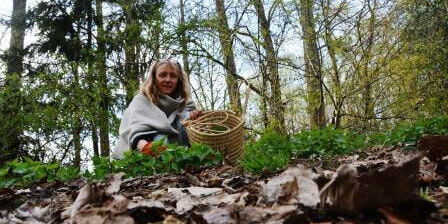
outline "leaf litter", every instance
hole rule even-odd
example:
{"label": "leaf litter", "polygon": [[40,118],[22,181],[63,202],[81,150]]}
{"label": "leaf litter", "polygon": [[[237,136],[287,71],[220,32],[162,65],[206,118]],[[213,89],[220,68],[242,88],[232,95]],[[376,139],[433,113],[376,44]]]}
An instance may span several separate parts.
{"label": "leaf litter", "polygon": [[447,136],[425,136],[418,143],[418,150],[408,150],[398,147],[384,147],[363,151],[351,156],[335,158],[329,163],[322,161],[303,161],[299,164],[293,162],[288,169],[274,176],[259,177],[248,174],[240,168],[225,165],[198,171],[123,179],[124,173],[111,175],[106,181],[88,183],[81,179],[67,184],[57,184],[42,186],[33,186],[27,189],[0,189],[0,223],[204,223],[388,223],[392,224],[415,223],[448,223],[447,152]]}

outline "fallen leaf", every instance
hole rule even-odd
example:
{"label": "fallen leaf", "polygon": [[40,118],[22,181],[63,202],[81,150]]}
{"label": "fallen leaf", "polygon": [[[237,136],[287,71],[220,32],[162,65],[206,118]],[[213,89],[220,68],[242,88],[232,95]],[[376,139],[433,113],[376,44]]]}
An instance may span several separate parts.
{"label": "fallen leaf", "polygon": [[238,177],[233,177],[229,179],[227,179],[222,182],[222,186],[235,192],[235,191],[239,190],[246,185],[250,183],[250,180],[247,178],[242,177],[240,176],[236,176]]}
{"label": "fallen leaf", "polygon": [[379,208],[378,211],[384,215],[387,221],[387,224],[410,224],[410,222],[406,219],[403,217],[402,217],[395,212],[388,208]]}
{"label": "fallen leaf", "polygon": [[440,186],[439,187],[440,189],[443,193],[448,194],[448,187]]}
{"label": "fallen leaf", "polygon": [[186,223],[182,221],[171,215],[168,215],[165,219],[162,224],[183,224]]}
{"label": "fallen leaf", "polygon": [[333,209],[342,211],[363,210],[361,209],[376,208],[388,204],[397,204],[418,197],[417,191],[418,187],[417,177],[419,170],[419,162],[421,157],[418,155],[413,155],[396,164],[390,164],[385,167],[358,174],[357,169],[351,165],[343,165],[339,167],[333,179],[323,187],[320,193],[322,204],[323,206],[328,199],[331,202]]}
{"label": "fallen leaf", "polygon": [[[303,223],[299,222],[301,218],[299,217],[304,213],[296,207],[298,206],[290,205],[280,205],[278,206],[274,206],[270,208],[250,206],[245,207],[240,213],[239,211],[240,223]],[[290,222],[286,222],[291,218]]]}
{"label": "fallen leaf", "polygon": [[427,157],[432,161],[436,161],[441,159],[445,156],[448,156],[448,136],[444,136],[426,135],[428,136],[421,137],[418,142],[418,148],[419,150],[424,152]]}
{"label": "fallen leaf", "polygon": [[114,174],[109,178],[110,180],[109,185],[106,189],[105,192],[106,196],[111,196],[111,195],[119,192],[122,181],[122,176],[123,178],[124,174],[123,172],[119,172],[121,173]]}
{"label": "fallen leaf", "polygon": [[432,162],[426,157],[425,157],[421,159],[420,164],[420,171],[419,169],[420,178],[423,182],[428,183],[434,182],[435,181],[439,179],[439,178],[436,172],[437,167],[437,163],[436,162]]}
{"label": "fallen leaf", "polygon": [[76,213],[76,215],[65,221],[71,223],[100,223],[98,224],[107,223],[115,223],[119,224],[124,223],[134,223],[134,219],[125,214],[128,210],[128,206],[129,202],[126,198],[121,195],[113,195],[112,199],[101,205],[101,207],[92,207],[92,205],[88,205],[84,207]]}
{"label": "fallen leaf", "polygon": [[70,218],[75,216],[78,211],[85,205],[88,203],[91,198],[92,191],[91,193],[91,191],[92,189],[90,184],[86,184],[85,186],[80,189],[78,194],[77,197],[72,205],[65,211],[61,214],[62,219]]}
{"label": "fallen leaf", "polygon": [[203,187],[207,185],[206,184],[200,181],[197,177],[192,175],[188,173],[185,173],[185,176],[188,182],[193,186],[199,186]]}
{"label": "fallen leaf", "polygon": [[16,209],[16,217],[21,218],[32,222],[33,221],[48,221],[49,217],[50,205],[43,206],[43,207],[30,202],[25,202],[25,203],[20,206],[20,207]]}
{"label": "fallen leaf", "polygon": [[298,203],[302,204],[306,206],[313,207],[317,205],[320,201],[319,196],[318,185],[312,180],[318,176],[312,172],[308,169],[303,166],[299,166],[290,168],[282,173],[278,176],[272,178],[263,186],[262,195],[263,199],[261,202],[266,204],[271,205],[275,202],[285,205]]}
{"label": "fallen leaf", "polygon": [[332,206],[337,208],[341,208],[345,210],[353,210],[355,207],[354,197],[358,190],[360,185],[357,179],[358,175],[357,169],[352,165],[348,165],[346,164],[339,167],[333,175],[332,179],[324,186],[319,193],[320,199],[320,204],[323,208],[328,201],[332,204]]}
{"label": "fallen leaf", "polygon": [[216,206],[220,204],[233,204],[237,202],[241,197],[241,193],[231,194],[226,193],[222,188],[215,188],[193,187],[187,188],[168,188],[167,193],[164,197],[173,198],[176,202],[176,214],[183,214],[193,209],[196,205]]}
{"label": "fallen leaf", "polygon": [[215,208],[205,213],[204,213],[203,217],[208,224],[236,224],[238,223],[235,212],[233,208],[233,206],[228,206],[220,208]]}

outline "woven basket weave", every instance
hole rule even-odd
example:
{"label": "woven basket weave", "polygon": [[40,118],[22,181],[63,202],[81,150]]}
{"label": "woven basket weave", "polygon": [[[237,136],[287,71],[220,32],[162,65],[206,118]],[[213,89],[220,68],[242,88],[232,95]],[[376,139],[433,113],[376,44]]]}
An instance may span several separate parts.
{"label": "woven basket weave", "polygon": [[244,149],[244,119],[235,115],[232,111],[220,110],[216,110],[214,111],[206,111],[198,118],[194,120],[185,120],[184,125],[187,131],[188,136],[191,143],[199,143],[209,145],[211,148],[219,150],[225,157],[226,163],[235,164],[239,158],[243,155]]}

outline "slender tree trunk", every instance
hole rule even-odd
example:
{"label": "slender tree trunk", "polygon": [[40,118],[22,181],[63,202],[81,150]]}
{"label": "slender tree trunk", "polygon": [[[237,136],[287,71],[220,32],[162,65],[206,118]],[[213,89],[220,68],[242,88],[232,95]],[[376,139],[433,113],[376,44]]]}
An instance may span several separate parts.
{"label": "slender tree trunk", "polygon": [[325,33],[324,37],[325,43],[327,48],[331,63],[332,77],[334,97],[334,110],[333,117],[335,128],[339,128],[341,123],[341,117],[342,119],[341,113],[343,102],[340,76],[339,68],[337,63],[336,54],[333,46],[334,40],[332,34],[333,31],[331,27],[330,8],[330,4],[331,0],[325,0],[322,4],[322,9],[324,20],[324,33]]}
{"label": "slender tree trunk", "polygon": [[[90,105],[96,105],[97,100],[96,96],[96,92],[95,90],[97,85],[96,84],[95,72],[93,70],[93,64],[95,60],[92,56],[93,47],[92,43],[93,37],[93,24],[94,20],[93,15],[93,7],[92,9],[93,0],[89,0],[86,5],[87,9],[87,17],[88,15],[87,22],[87,43],[89,51],[88,66],[88,76],[89,99]],[[94,156],[99,156],[98,140],[96,119],[97,111],[97,107],[91,107],[90,109],[91,113],[89,115],[89,119],[90,127],[92,138],[93,152]]]}
{"label": "slender tree trunk", "polygon": [[[154,32],[152,40],[153,44],[152,43],[152,48],[154,51],[154,56],[156,60],[160,60],[161,58],[161,52],[160,54],[161,48],[161,35],[163,31],[162,24],[162,22],[158,22],[154,27]],[[164,16],[160,15],[159,14],[159,18],[161,18]],[[157,13],[161,13],[160,11]]]}
{"label": "slender tree trunk", "polygon": [[[80,111],[76,108],[79,108],[79,101],[76,100],[72,103],[74,103],[74,110],[72,111],[73,115],[73,126],[72,131],[74,146],[74,158],[73,165],[78,168],[79,171],[81,164],[81,148],[82,150],[81,141],[81,135],[82,127]],[[72,70],[74,77],[72,86],[73,86],[74,99],[80,99],[79,95],[81,91],[80,88],[79,83],[78,62],[76,61],[72,66]]]}
{"label": "slender tree trunk", "polygon": [[307,88],[307,92],[308,112],[310,116],[311,127],[326,127],[325,105],[323,93],[323,87],[322,82],[323,82],[319,52],[317,46],[317,36],[314,29],[315,25],[313,14],[313,0],[300,0],[298,5],[296,4],[297,9],[300,14],[300,22],[303,32],[304,54]]}
{"label": "slender tree trunk", "polygon": [[10,55],[9,59],[11,59],[7,61],[7,73],[8,75],[6,81],[12,81],[9,77],[13,75],[17,75],[20,77],[23,70],[23,54],[24,44],[25,28],[26,4],[26,0],[13,0],[13,9],[11,23],[11,33],[9,53]]}
{"label": "slender tree trunk", "polygon": [[98,71],[99,93],[100,103],[99,118],[100,146],[101,156],[105,157],[109,157],[110,153],[109,138],[109,117],[108,113],[109,105],[109,98],[110,92],[107,84],[106,65],[105,42],[105,37],[103,25],[102,0],[96,0],[97,19],[97,23],[98,37],[97,42],[98,42],[97,65]]}
{"label": "slender tree trunk", "polygon": [[26,0],[13,0],[13,8],[11,20],[11,34],[9,50],[7,60],[6,58],[7,70],[3,91],[6,93],[4,105],[1,105],[0,111],[3,117],[0,119],[6,122],[0,129],[7,131],[5,133],[1,132],[2,136],[1,138],[3,142],[0,142],[0,165],[19,156],[19,153],[22,147],[20,138],[23,134],[23,109],[22,111],[23,97],[21,92],[22,80],[21,78],[23,70],[23,57],[25,28]]}
{"label": "slender tree trunk", "polygon": [[376,6],[376,0],[373,1],[373,9],[370,0],[368,0],[367,3],[369,9],[370,15],[368,29],[368,36],[366,44],[367,44],[364,55],[363,68],[362,73],[365,85],[364,94],[363,99],[364,97],[364,109],[363,107],[364,116],[363,129],[365,130],[375,128],[376,125],[374,109],[374,104],[372,94],[372,80],[373,78],[370,71],[369,66],[370,62],[372,59],[372,48],[374,43],[375,29],[375,20],[376,14],[375,10]]}
{"label": "slender tree trunk", "polygon": [[99,145],[99,140],[97,132],[97,125],[93,123],[91,126],[92,141],[93,147],[93,154],[96,158],[97,157],[101,154],[99,154],[99,150],[98,143]]}
{"label": "slender tree trunk", "polygon": [[266,67],[263,62],[263,55],[262,55],[260,47],[256,47],[257,54],[260,74],[262,75],[261,79],[260,96],[260,107],[262,118],[263,125],[264,128],[268,128],[269,126],[268,105],[269,100],[269,96],[267,92],[268,79],[266,69]]}
{"label": "slender tree trunk", "polygon": [[[188,45],[187,38],[185,32],[185,30],[183,30],[180,35],[180,43],[182,50],[183,68],[189,79],[190,79],[190,69],[189,62]],[[180,24],[185,24],[185,12],[184,0],[179,0],[180,10]]]}
{"label": "slender tree trunk", "polygon": [[229,101],[232,109],[236,114],[241,114],[242,110],[238,80],[232,74],[237,74],[234,56],[233,47],[233,38],[228,25],[227,16],[225,11],[224,0],[215,0],[216,9],[217,15],[218,13],[219,25],[218,29],[221,45],[221,50],[225,61],[224,61],[226,72],[226,79],[227,87],[229,95]]}
{"label": "slender tree trunk", "polygon": [[131,102],[138,89],[139,84],[139,80],[138,67],[136,62],[137,56],[137,40],[140,35],[140,27],[136,19],[136,8],[135,10],[136,0],[124,1],[123,9],[125,14],[126,25],[125,30],[125,81],[126,99],[127,105]]}
{"label": "slender tree trunk", "polygon": [[271,113],[273,114],[273,118],[270,123],[274,130],[280,133],[286,133],[284,112],[285,108],[283,104],[280,83],[280,79],[278,71],[278,62],[271,35],[270,26],[269,22],[266,17],[264,8],[262,0],[253,0],[258,18],[262,36],[263,36],[263,47],[266,53],[266,71],[269,78],[271,91],[270,103]]}

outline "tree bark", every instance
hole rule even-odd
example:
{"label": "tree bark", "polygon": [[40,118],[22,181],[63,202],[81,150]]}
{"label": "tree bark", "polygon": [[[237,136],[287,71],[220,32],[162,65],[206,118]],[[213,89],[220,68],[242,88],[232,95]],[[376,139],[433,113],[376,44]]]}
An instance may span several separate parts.
{"label": "tree bark", "polygon": [[[105,37],[103,25],[102,0],[96,0],[97,22],[98,37],[97,41],[98,43],[97,64],[98,71],[99,93],[100,106],[99,113],[99,128],[100,146],[101,156],[105,157],[109,157],[110,153],[109,138],[109,117],[108,113],[110,92],[107,83],[106,65],[105,42]],[[135,94],[135,92],[132,93]]]}
{"label": "tree bark", "polygon": [[280,133],[286,133],[284,112],[285,108],[283,104],[280,83],[280,79],[278,71],[278,62],[271,35],[270,24],[266,17],[264,8],[262,0],[253,0],[254,6],[255,6],[261,32],[263,39],[263,43],[262,45],[266,53],[266,74],[270,83],[271,96],[269,100],[270,107],[273,119],[270,120],[270,126],[276,131]]}
{"label": "tree bark", "polygon": [[[88,83],[89,93],[88,93],[90,105],[96,105],[97,100],[95,92],[96,93],[95,89],[97,85],[96,84],[96,79],[94,70],[93,65],[95,60],[91,52],[93,52],[93,24],[94,20],[93,15],[93,9],[92,5],[94,0],[89,0],[86,5],[87,9],[87,35],[88,35],[87,39],[87,43],[89,51],[88,58]],[[91,107],[88,121],[89,120],[92,139],[93,151],[94,156],[99,156],[98,140],[96,119],[97,111],[97,107]]]}
{"label": "tree bark", "polygon": [[137,40],[140,35],[140,27],[137,22],[136,15],[136,0],[131,0],[129,1],[125,1],[123,6],[123,10],[125,14],[126,25],[125,26],[125,82],[126,98],[127,106],[131,101],[138,90],[139,82],[139,78],[137,60]]}
{"label": "tree bark", "polygon": [[79,79],[78,66],[78,62],[74,62],[73,61],[74,65],[72,65],[72,70],[74,77],[73,83],[72,83],[75,102],[74,100],[73,105],[73,112],[72,110],[73,118],[73,124],[72,131],[74,146],[74,158],[73,165],[79,169],[77,170],[80,170],[81,164],[81,151],[82,147],[81,142],[81,136],[82,126],[80,112],[78,109],[79,107],[79,103],[76,99],[80,99],[79,95],[77,94],[80,94]]}
{"label": "tree bark", "polygon": [[232,74],[237,74],[234,56],[233,47],[233,38],[230,30],[228,25],[227,16],[225,11],[224,0],[215,0],[216,10],[218,17],[219,24],[218,29],[221,46],[221,50],[224,58],[224,62],[226,73],[226,79],[227,87],[229,95],[229,101],[232,109],[236,114],[240,115],[242,111],[238,81]]}
{"label": "tree bark", "polygon": [[[184,30],[183,29],[180,35],[180,43],[182,50],[183,68],[189,79],[190,79],[190,69],[189,62],[188,45],[188,41]],[[185,9],[184,0],[179,0],[180,10],[180,23],[183,24],[185,23]]]}
{"label": "tree bark", "polygon": [[363,65],[362,63],[363,68],[362,73],[365,88],[363,96],[364,100],[363,114],[364,116],[363,126],[363,130],[374,129],[376,125],[374,109],[374,102],[372,94],[372,87],[373,83],[372,80],[373,78],[370,71],[369,66],[370,62],[372,59],[372,50],[374,42],[375,33],[376,7],[376,0],[373,1],[373,8],[369,0],[368,0],[367,4],[370,15],[368,22],[368,37],[366,41],[366,49],[364,50],[363,61]]}
{"label": "tree bark", "polygon": [[21,136],[23,135],[23,113],[21,108],[23,103],[23,97],[21,92],[23,67],[23,60],[24,40],[25,32],[26,0],[13,0],[13,8],[11,20],[11,33],[10,44],[6,62],[7,69],[3,91],[6,93],[4,105],[1,105],[0,111],[3,117],[1,120],[6,121],[6,125],[2,127],[3,130],[7,130],[7,133],[2,133],[3,137],[1,138],[3,142],[0,142],[0,164],[18,157],[20,150],[22,150]]}
{"label": "tree bark", "polygon": [[340,75],[339,68],[337,63],[336,54],[334,48],[334,40],[332,35],[333,31],[331,27],[330,8],[330,4],[331,0],[324,0],[322,3],[322,11],[324,19],[324,31],[325,35],[324,36],[325,44],[327,48],[331,63],[332,77],[334,97],[334,104],[333,121],[333,125],[335,125],[335,128],[339,128],[341,124],[342,115],[342,107],[344,99],[343,100],[342,93]]}
{"label": "tree bark", "polygon": [[326,127],[325,105],[323,92],[321,64],[319,56],[319,52],[317,46],[317,36],[315,32],[315,24],[313,14],[313,0],[300,0],[298,5],[296,4],[297,9],[300,14],[300,23],[302,28],[303,34],[304,55],[307,87],[307,93],[308,113],[310,117],[311,128],[320,127]]}

